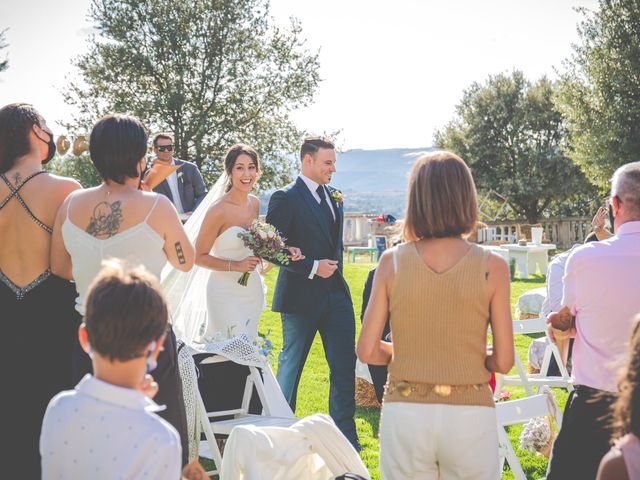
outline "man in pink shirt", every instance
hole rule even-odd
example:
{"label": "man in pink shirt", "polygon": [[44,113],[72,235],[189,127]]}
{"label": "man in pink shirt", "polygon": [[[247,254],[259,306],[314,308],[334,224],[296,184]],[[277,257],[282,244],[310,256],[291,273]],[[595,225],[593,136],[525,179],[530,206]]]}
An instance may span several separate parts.
{"label": "man in pink shirt", "polygon": [[[633,318],[640,310],[640,161],[621,166],[612,177],[610,206],[614,219],[614,236],[603,241],[588,243],[576,249],[566,262],[562,303],[575,318],[575,326],[566,332],[575,338],[573,353],[573,371],[576,387],[567,400],[561,430],[554,444],[547,480],[576,478],[583,479],[595,479],[600,460],[608,452],[610,435],[610,406],[617,392],[617,369],[625,364]],[[548,322],[557,325],[562,313],[553,312],[549,315]],[[549,335],[553,342],[560,331],[550,328]]]}

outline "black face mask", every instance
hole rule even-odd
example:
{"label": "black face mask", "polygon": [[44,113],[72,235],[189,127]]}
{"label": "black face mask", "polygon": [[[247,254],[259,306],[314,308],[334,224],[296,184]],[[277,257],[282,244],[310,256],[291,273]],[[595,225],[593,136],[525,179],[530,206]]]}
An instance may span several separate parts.
{"label": "black face mask", "polygon": [[[50,138],[48,142],[46,142],[48,146],[48,150],[46,158],[41,161],[43,165],[48,163],[54,157],[56,149],[56,146],[53,138],[53,134],[52,134],[48,132],[44,132],[48,134]],[[43,142],[45,141],[41,139]]]}

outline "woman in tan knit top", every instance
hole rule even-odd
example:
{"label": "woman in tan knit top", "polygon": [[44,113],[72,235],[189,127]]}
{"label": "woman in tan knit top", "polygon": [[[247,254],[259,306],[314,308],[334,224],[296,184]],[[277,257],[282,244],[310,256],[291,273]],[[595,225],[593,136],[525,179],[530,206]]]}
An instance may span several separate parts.
{"label": "woman in tan knit top", "polygon": [[[491,372],[505,373],[512,367],[514,351],[510,306],[508,266],[503,259],[464,239],[476,223],[477,213],[476,189],[470,171],[462,159],[449,152],[437,152],[417,158],[410,178],[404,235],[408,242],[384,253],[375,276],[371,299],[366,312],[357,350],[361,361],[371,364],[389,364],[389,375],[386,387],[380,426],[380,470],[383,479],[418,478],[495,479],[499,476],[498,445],[494,403],[488,384]],[[390,318],[392,343],[379,340],[388,314]],[[487,331],[490,323],[493,335],[493,349],[487,349]]]}

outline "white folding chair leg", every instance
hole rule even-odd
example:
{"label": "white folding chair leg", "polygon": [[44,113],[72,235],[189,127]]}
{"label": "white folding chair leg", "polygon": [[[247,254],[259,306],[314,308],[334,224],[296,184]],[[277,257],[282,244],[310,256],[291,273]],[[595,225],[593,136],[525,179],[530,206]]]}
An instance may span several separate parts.
{"label": "white folding chair leg", "polygon": [[514,357],[514,366],[516,367],[517,371],[527,395],[529,396],[533,395],[533,391],[528,379],[527,373],[524,369],[521,361],[516,350]]}
{"label": "white folding chair leg", "polygon": [[206,472],[208,475],[219,474],[222,463],[222,455],[218,447],[214,433],[211,427],[208,414],[205,407],[202,397],[199,391],[197,393],[197,402],[200,413],[201,426],[207,440],[216,468],[214,470]]}
{"label": "white folding chair leg", "polygon": [[[271,414],[269,402],[265,395],[263,384],[263,380],[257,368],[251,365],[250,370],[250,374],[247,380],[251,379],[252,385],[254,384],[260,386],[256,390],[260,400],[263,407],[263,415],[270,416]],[[246,395],[250,398],[251,395]]]}
{"label": "white folding chair leg", "polygon": [[540,371],[542,376],[548,376],[548,371],[551,359],[551,357],[555,358],[561,377],[568,382],[566,388],[569,393],[574,390],[573,384],[565,364],[563,362],[558,346],[551,342],[550,342],[546,349]]}
{"label": "white folding chair leg", "polygon": [[508,463],[513,475],[516,480],[527,480],[526,476],[523,470],[509,439],[505,429],[502,425],[498,424],[498,433],[500,456],[500,475],[502,475],[502,469],[504,465],[504,460]]}
{"label": "white folding chair leg", "polygon": [[252,392],[254,385],[253,377],[249,374],[246,379],[245,386],[242,399],[241,409],[246,413],[249,411],[252,394]]}

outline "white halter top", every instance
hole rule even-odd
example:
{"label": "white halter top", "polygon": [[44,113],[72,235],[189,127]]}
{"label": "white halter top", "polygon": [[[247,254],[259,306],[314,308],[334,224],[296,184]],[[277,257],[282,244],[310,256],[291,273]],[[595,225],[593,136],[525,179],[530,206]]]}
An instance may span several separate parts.
{"label": "white halter top", "polygon": [[163,250],[165,241],[157,232],[148,225],[147,220],[158,202],[159,194],[157,194],[156,199],[143,221],[106,239],[97,239],[70,221],[69,216],[69,209],[72,199],[68,202],[66,217],[61,229],[64,244],[72,259],[72,269],[78,295],[76,302],[76,310],[84,316],[84,299],[89,286],[101,268],[103,260],[113,258],[125,260],[133,265],[142,265],[151,273],[160,278],[161,271],[168,259]]}

